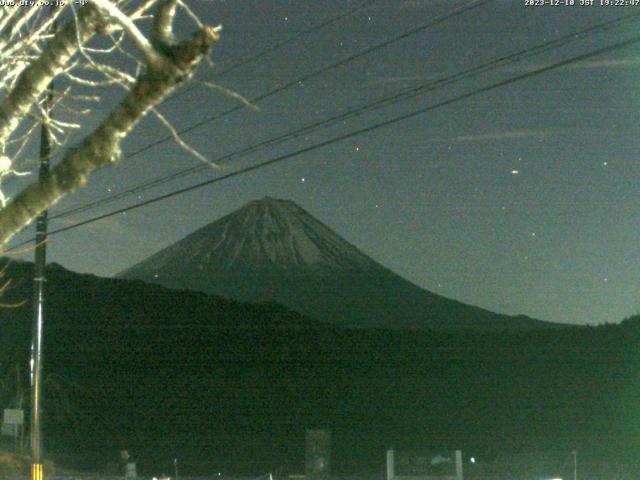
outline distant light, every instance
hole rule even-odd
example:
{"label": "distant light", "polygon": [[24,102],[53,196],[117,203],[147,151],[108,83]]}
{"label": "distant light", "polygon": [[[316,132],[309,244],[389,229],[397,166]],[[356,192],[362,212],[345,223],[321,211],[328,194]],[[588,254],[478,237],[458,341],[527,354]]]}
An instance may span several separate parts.
{"label": "distant light", "polygon": [[513,175],[517,175],[521,172],[518,170],[512,170],[511,173]]}
{"label": "distant light", "polygon": [[304,178],[303,176],[301,179],[301,183],[302,181],[304,183],[306,180],[305,176]]}
{"label": "distant light", "polygon": [[475,464],[476,462],[475,457],[471,457],[470,460],[471,463]]}

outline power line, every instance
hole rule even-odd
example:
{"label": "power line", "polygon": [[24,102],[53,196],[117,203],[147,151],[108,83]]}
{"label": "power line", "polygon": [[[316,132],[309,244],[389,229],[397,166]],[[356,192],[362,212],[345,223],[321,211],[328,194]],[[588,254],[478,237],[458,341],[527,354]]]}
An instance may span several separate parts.
{"label": "power line", "polygon": [[238,61],[233,64],[216,75],[221,76],[226,75],[238,68],[253,62],[269,54],[274,52],[291,43],[301,38],[339,21],[349,16],[374,4],[376,0],[367,0],[359,5],[343,13],[328,19],[291,36],[284,40],[266,48],[254,55]]}
{"label": "power line", "polygon": [[[267,47],[255,54],[239,60],[221,71],[216,73],[217,77],[222,77],[241,67],[260,60],[265,57],[300,39],[335,23],[341,20],[373,5],[378,0],[366,0],[354,8],[325,20],[309,27],[281,41]],[[162,104],[172,101],[192,91],[194,87],[190,87],[174,94],[162,102]]]}
{"label": "power line", "polygon": [[[395,94],[316,122],[219,157],[213,161],[219,163],[234,158],[244,156],[267,147],[287,141],[347,119],[354,117],[445,86],[539,54],[545,51],[557,48],[600,32],[608,30],[620,24],[634,20],[640,17],[639,13],[618,18],[577,31],[527,49],[494,59],[481,65],[466,70],[450,76],[443,77],[421,85],[407,88]],[[139,184],[128,189],[79,206],[67,209],[52,217],[53,219],[62,218],[89,210],[115,201],[126,196],[146,190],[203,170],[207,169],[206,164],[191,167]]]}
{"label": "power line", "polygon": [[[471,10],[482,6],[494,0],[470,0],[466,5],[456,8],[445,14],[439,16],[426,23],[395,36],[347,57],[339,61],[316,70],[312,72],[260,95],[252,99],[250,103],[256,103],[298,84],[320,75],[328,71],[339,67],[356,59],[364,56],[439,24],[463,14]],[[236,106],[192,125],[177,132],[180,135],[190,132],[208,123],[212,122],[244,108],[243,106]],[[161,139],[146,145],[135,151],[128,154],[125,158],[131,158],[152,148],[174,138],[172,134]],[[69,213],[63,212],[57,216],[58,219],[62,215],[67,216]]]}
{"label": "power line", "polygon": [[[411,36],[422,32],[434,26],[449,20],[495,0],[472,0],[464,6],[454,9],[450,12],[439,16],[422,25],[409,30],[401,34],[381,42],[373,46],[356,53],[348,56],[334,63],[327,65],[279,86],[269,91],[259,95],[250,100],[250,103],[255,104],[263,100],[323,74],[367,55]],[[238,105],[229,109],[214,115],[177,132],[180,135],[190,132],[206,124],[217,120],[244,108],[244,105]],[[173,139],[174,135],[168,135],[162,138],[128,154],[125,158],[130,158],[138,155],[156,146]]]}
{"label": "power line", "polygon": [[[49,236],[77,228],[109,217],[145,206],[237,176],[254,171],[345,140],[360,135],[410,119],[442,107],[447,106],[472,97],[481,94],[575,63],[609,52],[640,43],[640,35],[620,42],[539,68],[523,74],[512,77],[432,105],[359,129],[352,131],[295,151],[275,157],[265,161],[210,180],[205,181],[132,205],[51,231]],[[32,241],[28,240],[7,250],[12,251]]]}

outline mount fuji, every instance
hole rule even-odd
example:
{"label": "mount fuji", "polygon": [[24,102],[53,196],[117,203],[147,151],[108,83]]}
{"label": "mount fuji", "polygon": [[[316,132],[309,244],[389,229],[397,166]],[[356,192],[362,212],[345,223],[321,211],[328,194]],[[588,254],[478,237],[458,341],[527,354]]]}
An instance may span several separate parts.
{"label": "mount fuji", "polygon": [[313,318],[338,326],[352,327],[409,328],[451,328],[512,329],[535,328],[556,325],[524,316],[507,316],[446,298],[418,287],[373,260],[292,201],[267,197],[249,203],[238,210],[196,231],[119,274],[121,278],[142,280],[172,288],[195,290],[246,301],[274,301]]}

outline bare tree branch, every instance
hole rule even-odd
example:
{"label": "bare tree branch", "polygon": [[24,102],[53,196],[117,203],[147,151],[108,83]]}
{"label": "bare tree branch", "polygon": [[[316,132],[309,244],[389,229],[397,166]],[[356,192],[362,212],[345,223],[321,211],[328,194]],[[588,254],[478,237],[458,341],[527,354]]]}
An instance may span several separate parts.
{"label": "bare tree branch", "polygon": [[[42,184],[34,183],[18,194],[0,213],[0,245],[5,243],[40,213],[71,192],[85,184],[89,175],[98,168],[119,162],[121,155],[121,142],[138,122],[149,110],[157,105],[181,83],[190,78],[202,59],[206,57],[219,37],[219,27],[205,27],[196,32],[192,40],[175,45],[164,45],[162,51],[157,51],[159,60],[146,63],[146,71],[139,75],[131,90],[100,126],[85,138],[78,147],[68,150],[61,161],[52,171],[48,179]],[[25,87],[26,93],[14,94],[12,102],[0,104],[0,142],[4,142],[19,122],[15,117],[17,111],[27,112],[51,78],[62,71],[65,64],[78,49],[76,35],[85,42],[96,28],[92,15],[81,11],[77,32],[74,24],[66,25],[64,32],[57,34],[43,56],[36,61],[37,67],[29,67],[29,74],[22,79],[23,83],[30,79],[37,83],[37,87]],[[160,29],[163,42],[172,37],[171,24],[165,25],[163,19],[172,20],[175,9],[170,0],[161,4],[154,22],[154,30]]]}
{"label": "bare tree branch", "polygon": [[109,0],[92,0],[93,4],[103,13],[118,23],[134,42],[137,47],[144,55],[148,64],[155,64],[161,61],[158,54],[151,44],[137,27],[134,22]]}
{"label": "bare tree branch", "polygon": [[98,25],[98,17],[95,10],[83,6],[77,22],[70,21],[53,37],[45,51],[30,66],[23,70],[16,84],[0,104],[0,149],[5,145],[9,137],[17,127],[21,119],[25,117],[53,79],[64,70],[65,65],[78,50],[78,38],[85,43],[95,32]]}
{"label": "bare tree branch", "polygon": [[202,162],[211,167],[215,169],[219,168],[221,166],[213,162],[208,159],[202,154],[183,140],[180,136],[178,132],[164,115],[155,108],[153,108],[152,111],[153,113],[159,120],[170,132],[175,142],[183,149],[195,157]]}
{"label": "bare tree branch", "polygon": [[161,50],[174,46],[176,42],[172,27],[177,4],[177,0],[161,0],[161,3],[157,12],[154,18],[152,29],[152,40],[155,46]]}

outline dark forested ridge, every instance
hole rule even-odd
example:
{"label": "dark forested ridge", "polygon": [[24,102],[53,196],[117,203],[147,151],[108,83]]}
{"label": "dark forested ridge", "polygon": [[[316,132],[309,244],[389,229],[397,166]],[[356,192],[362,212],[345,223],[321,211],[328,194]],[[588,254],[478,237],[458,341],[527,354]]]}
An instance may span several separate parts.
{"label": "dark forested ridge", "polygon": [[[186,474],[218,471],[256,474],[271,471],[302,471],[304,427],[325,425],[333,430],[335,472],[379,471],[385,448],[456,447],[485,458],[515,452],[568,452],[577,447],[584,458],[620,461],[633,468],[640,451],[640,319],[631,319],[617,326],[547,329],[518,332],[458,332],[394,330],[352,330],[329,327],[274,304],[247,304],[185,291],[179,292],[135,281],[105,279],[72,273],[54,265],[49,269],[48,312],[45,333],[45,370],[56,376],[67,392],[57,392],[50,381],[45,408],[47,448],[60,461],[88,465],[116,462],[118,449],[127,448],[136,456],[143,473],[179,457]],[[0,365],[4,373],[15,364],[27,365],[30,332],[30,306],[0,310]],[[31,298],[30,264],[14,263],[6,274],[15,285],[2,298],[7,303]],[[69,408],[62,408],[65,393]]]}

